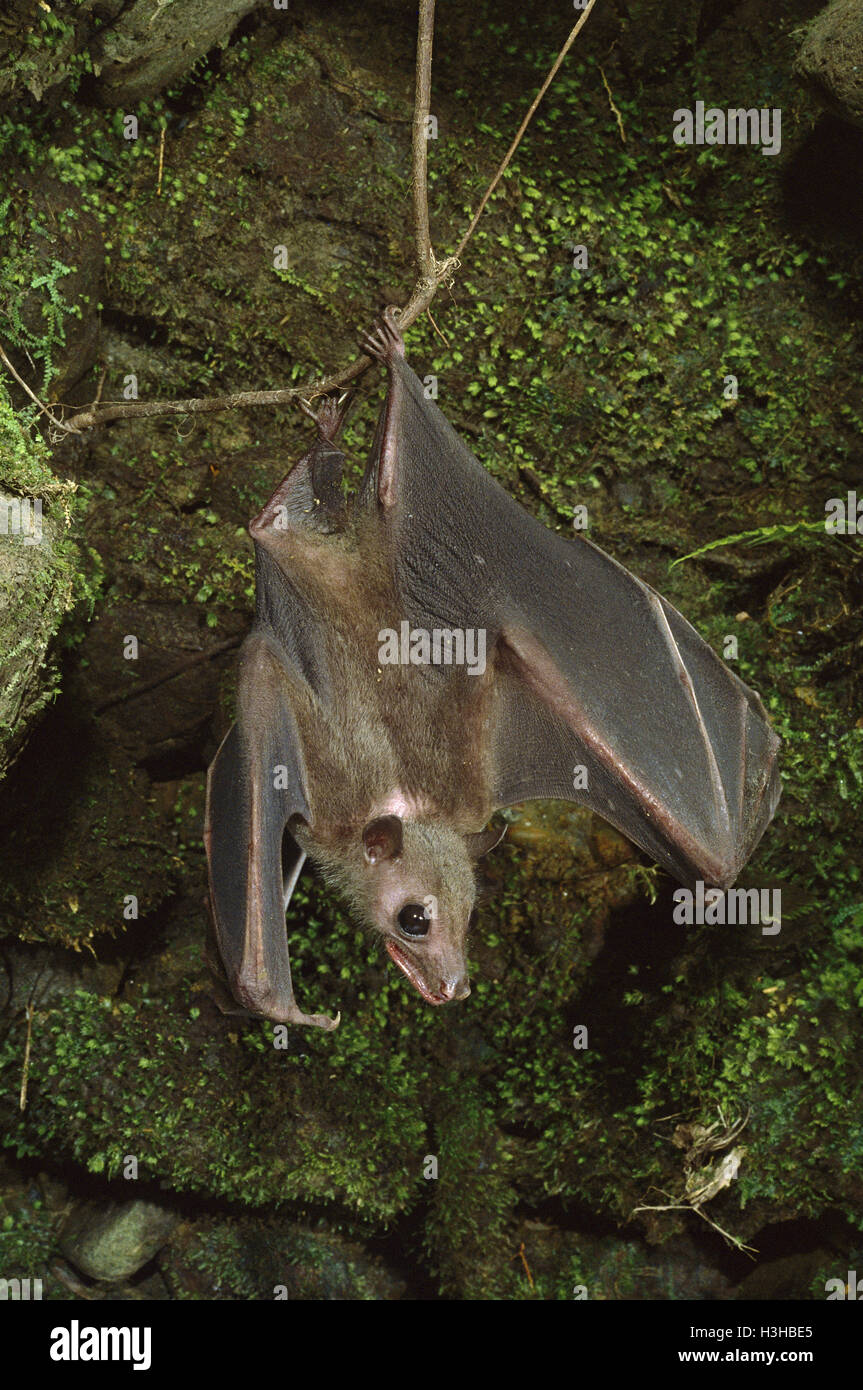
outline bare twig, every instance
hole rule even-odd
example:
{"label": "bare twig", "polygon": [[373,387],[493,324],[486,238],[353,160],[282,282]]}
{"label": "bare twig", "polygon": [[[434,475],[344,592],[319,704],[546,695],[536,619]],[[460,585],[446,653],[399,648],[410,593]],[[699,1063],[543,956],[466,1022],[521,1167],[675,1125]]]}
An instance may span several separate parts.
{"label": "bare twig", "polygon": [[670,1203],[665,1205],[644,1205],[636,1207],[631,1211],[630,1216],[643,1212],[666,1212],[670,1211],[687,1212],[693,1212],[719,1233],[730,1246],[753,1256],[758,1253],[756,1248],[748,1246],[738,1237],[728,1232],[723,1228],[699,1206],[688,1203]]}
{"label": "bare twig", "polygon": [[139,401],[94,403],[65,423],[64,428],[75,432],[121,418],[132,418],[209,413],[246,406],[291,404],[301,397],[312,397],[333,391],[362,373],[370,363],[370,359],[363,357],[351,364],[347,369],[325,380],[308,386],[262,391],[239,392],[224,396],[168,401]]}
{"label": "bare twig", "polygon": [[414,228],[416,262],[418,278],[423,280],[434,273],[434,260],[430,239],[427,185],[428,120],[430,107],[431,66],[434,24],[434,0],[421,0],[419,11],[416,66],[416,82],[412,140]]}
{"label": "bare twig", "polygon": [[34,1005],[32,1001],[27,1005],[27,1029],[19,1101],[19,1108],[22,1112],[26,1110],[30,1063],[32,1028],[34,1009]]}
{"label": "bare twig", "polygon": [[626,136],[621,114],[614,101],[613,96],[604,71],[600,65],[599,69],[600,75],[607,94],[610,107],[616,119],[622,142],[626,144]]}
{"label": "bare twig", "polygon": [[517,1254],[520,1258],[531,1290],[535,1290],[535,1285],[528,1263],[525,1251],[525,1243],[521,1241]]}
{"label": "bare twig", "polygon": [[70,423],[65,423],[52,415],[47,406],[38,398],[16,370],[1,345],[0,347],[0,358],[15,379],[45,415],[52,425],[63,432],[81,432]]}
{"label": "bare twig", "polygon": [[166,130],[164,123],[161,128],[159,151],[158,174],[156,196],[161,197],[163,176]]}

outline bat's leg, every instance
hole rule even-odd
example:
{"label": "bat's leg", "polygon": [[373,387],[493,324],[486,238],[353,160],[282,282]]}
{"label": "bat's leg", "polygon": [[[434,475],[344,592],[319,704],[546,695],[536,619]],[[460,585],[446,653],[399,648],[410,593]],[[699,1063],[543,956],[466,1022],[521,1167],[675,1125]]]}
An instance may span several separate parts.
{"label": "bat's leg", "polygon": [[374,495],[385,510],[394,505],[397,497],[398,452],[397,443],[399,432],[398,426],[405,402],[404,390],[400,372],[393,366],[405,366],[405,345],[396,321],[393,308],[389,305],[371,330],[364,331],[360,337],[361,345],[367,353],[387,367],[389,378],[389,387],[385,403],[379,422],[375,443],[363,486],[363,497],[367,499]]}
{"label": "bat's leg", "polygon": [[302,410],[317,424],[318,437],[311,450],[297,461],[250,525],[252,538],[258,540],[273,526],[277,534],[300,529],[323,532],[331,531],[345,520],[346,509],[341,490],[341,481],[345,459],[336,442],[350,404],[350,393],[344,393],[339,397],[325,397],[315,410],[308,402],[300,402]]}
{"label": "bat's leg", "polygon": [[313,407],[309,402],[300,401],[301,408],[317,425],[318,441],[306,458],[317,513],[313,519],[318,522],[342,524],[347,514],[341,486],[345,457],[336,444],[352,401],[352,392],[347,391],[338,396],[326,396]]}

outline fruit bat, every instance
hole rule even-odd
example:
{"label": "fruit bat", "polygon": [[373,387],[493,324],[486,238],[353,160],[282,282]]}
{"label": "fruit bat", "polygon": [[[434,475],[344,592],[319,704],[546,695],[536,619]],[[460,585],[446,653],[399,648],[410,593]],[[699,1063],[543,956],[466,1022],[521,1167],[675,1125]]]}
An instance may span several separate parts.
{"label": "fruit bat", "polygon": [[326,398],[317,416],[318,438],[250,524],[256,559],[256,615],[240,657],[236,719],[209,769],[205,833],[212,926],[228,986],[246,1011],[278,1021],[334,1028],[339,1018],[305,1014],[294,999],[284,913],[307,855],[362,920],[382,935],[390,956],[427,1002],[437,1005],[469,995],[465,940],[475,896],[474,859],[499,837],[487,826],[494,810],[536,797],[585,803],[683,882],[729,887],[757,844],[779,801],[777,739],[759,699],[659,594],[583,537],[563,538],[523,511],[473,457],[409,368],[393,311],[388,311],[362,343],[388,370],[388,388],[364,480],[351,506],[339,488],[344,457],[337,445],[345,401]]}

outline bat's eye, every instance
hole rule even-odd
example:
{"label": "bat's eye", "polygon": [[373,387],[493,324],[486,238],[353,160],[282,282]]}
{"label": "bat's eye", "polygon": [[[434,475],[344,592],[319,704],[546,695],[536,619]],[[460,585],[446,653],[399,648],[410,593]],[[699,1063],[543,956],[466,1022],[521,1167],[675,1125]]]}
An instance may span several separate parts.
{"label": "bat's eye", "polygon": [[425,936],[428,932],[430,924],[430,919],[423,904],[412,903],[404,906],[398,914],[398,924],[401,931],[408,936],[413,937]]}

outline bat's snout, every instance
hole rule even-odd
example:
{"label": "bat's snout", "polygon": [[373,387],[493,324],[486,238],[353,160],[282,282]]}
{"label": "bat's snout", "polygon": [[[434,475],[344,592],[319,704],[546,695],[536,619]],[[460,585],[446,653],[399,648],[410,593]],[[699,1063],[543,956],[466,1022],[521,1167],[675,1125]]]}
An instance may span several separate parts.
{"label": "bat's snout", "polygon": [[391,940],[387,940],[386,948],[395,964],[400,968],[424,999],[430,1004],[438,1005],[467,998],[471,992],[467,973],[457,972],[443,976],[438,969],[436,980],[433,972],[420,968],[419,963],[412,959],[406,950]]}
{"label": "bat's snout", "polygon": [[465,975],[460,978],[453,980],[441,980],[439,985],[438,992],[444,1002],[459,1001],[469,996],[471,992],[469,981]]}

